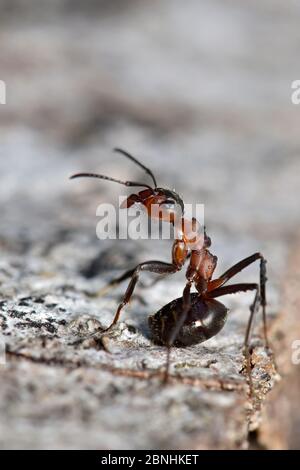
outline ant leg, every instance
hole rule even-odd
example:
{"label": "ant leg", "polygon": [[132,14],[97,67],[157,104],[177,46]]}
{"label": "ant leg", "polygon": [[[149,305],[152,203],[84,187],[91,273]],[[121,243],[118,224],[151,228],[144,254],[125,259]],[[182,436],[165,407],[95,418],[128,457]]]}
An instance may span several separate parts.
{"label": "ant leg", "polygon": [[[109,290],[118,285],[133,275],[136,268],[134,268],[125,272],[121,275],[109,281],[103,288],[98,291],[97,296],[97,297],[101,297],[105,295]],[[152,287],[165,278],[170,273],[165,273],[160,276],[152,281],[149,285],[143,287]],[[191,252],[187,255],[186,260],[190,259],[191,253]]]}
{"label": "ant leg", "polygon": [[260,260],[260,304],[262,308],[263,321],[264,329],[264,334],[265,344],[267,349],[269,348],[269,344],[267,332],[266,309],[266,290],[265,288],[267,279],[266,272],[266,261],[261,253],[256,253],[242,260],[230,268],[218,278],[213,280],[209,282],[208,286],[207,291],[210,292],[222,286],[230,279],[244,269],[257,260]]}
{"label": "ant leg", "polygon": [[[155,286],[157,283],[165,279],[168,275],[169,274],[163,274],[157,278],[153,279],[154,280],[147,285],[142,286],[147,288]],[[191,257],[191,252],[189,252],[186,257],[183,264]],[[174,264],[176,264],[176,260],[174,260]],[[180,265],[181,268],[184,265]]]}
{"label": "ant leg", "polygon": [[103,288],[98,291],[97,296],[97,297],[101,297],[105,295],[109,290],[123,282],[125,280],[129,278],[134,274],[135,268],[128,270],[121,275],[109,281]]}
{"label": "ant leg", "polygon": [[250,395],[253,396],[253,385],[251,371],[251,364],[250,341],[250,335],[252,327],[254,316],[257,309],[257,305],[260,300],[260,294],[259,296],[260,289],[258,284],[246,283],[242,283],[240,284],[235,284],[227,286],[219,287],[205,295],[208,298],[214,298],[222,296],[227,294],[231,294],[239,292],[244,292],[252,290],[256,290],[254,299],[250,307],[250,314],[247,326],[244,342],[244,352],[246,360],[247,374],[249,382],[250,391]]}
{"label": "ant leg", "polygon": [[140,264],[134,269],[128,286],[122,301],[119,305],[116,312],[115,316],[111,324],[105,331],[108,331],[112,326],[116,324],[119,319],[121,312],[123,308],[130,300],[133,293],[135,287],[139,279],[140,274],[142,271],[146,271],[154,273],[163,274],[172,274],[178,271],[180,269],[176,265],[159,261],[149,261]]}
{"label": "ant leg", "polygon": [[183,294],[183,309],[179,319],[175,327],[171,332],[167,342],[167,354],[166,367],[164,377],[164,383],[167,383],[169,377],[170,361],[170,354],[171,348],[174,343],[175,342],[179,332],[183,325],[187,317],[188,313],[190,309],[190,304],[191,300],[190,297],[190,293],[192,281],[188,281],[184,289]]}
{"label": "ant leg", "polygon": [[258,285],[255,283],[241,283],[237,284],[234,284],[217,288],[211,291],[206,294],[204,294],[205,298],[214,298],[229,294],[232,294],[240,292],[246,292],[246,291],[258,289]]}
{"label": "ant leg", "polygon": [[253,384],[251,372],[251,362],[250,341],[250,335],[254,317],[257,307],[257,305],[260,299],[259,298],[259,287],[257,286],[256,294],[252,303],[250,306],[250,314],[246,331],[244,343],[244,350],[246,359],[247,373],[249,379],[250,393],[251,397],[253,394]]}
{"label": "ant leg", "polygon": [[260,267],[260,301],[262,308],[263,319],[264,331],[265,344],[267,349],[269,349],[269,344],[267,330],[266,308],[266,283],[267,279],[266,264],[266,260],[263,258],[261,258]]}
{"label": "ant leg", "polygon": [[240,261],[234,265],[230,268],[218,278],[213,280],[209,282],[207,290],[208,290],[208,292],[213,290],[223,285],[229,280],[241,271],[250,265],[254,262],[259,259],[264,259],[262,255],[260,253],[256,253]]}

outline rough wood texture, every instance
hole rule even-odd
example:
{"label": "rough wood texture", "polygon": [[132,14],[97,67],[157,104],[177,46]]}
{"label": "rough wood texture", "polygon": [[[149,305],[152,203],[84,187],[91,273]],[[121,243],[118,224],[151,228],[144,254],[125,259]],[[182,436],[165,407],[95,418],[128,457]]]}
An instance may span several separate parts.
{"label": "rough wood texture", "polygon": [[[248,6],[235,1],[190,1],[188,9],[181,1],[151,2],[118,2],[119,9],[91,6],[87,12],[80,0],[72,15],[65,2],[49,2],[46,21],[42,10],[31,10],[29,4],[20,23],[11,10],[1,17],[0,79],[6,79],[10,91],[9,104],[0,109],[1,154],[0,283],[0,323],[6,348],[6,364],[0,366],[0,446],[4,448],[248,448],[250,430],[256,446],[298,446],[285,437],[274,440],[267,428],[269,417],[264,403],[277,407],[279,393],[269,394],[279,377],[261,342],[261,319],[258,315],[253,340],[253,374],[256,396],[254,402],[249,401],[243,368],[242,344],[252,295],[244,294],[223,299],[232,311],[224,331],[203,345],[172,351],[171,385],[162,388],[159,375],[165,363],[165,349],[152,344],[147,325],[147,315],[182,294],[184,272],[147,288],[153,278],[144,276],[136,295],[115,331],[101,339],[80,340],[100,326],[109,324],[125,285],[100,298],[95,294],[108,280],[141,261],[155,258],[170,260],[170,242],[160,241],[99,241],[95,234],[97,204],[116,201],[121,187],[89,181],[69,182],[67,177],[75,171],[93,170],[125,178],[142,176],[131,163],[109,153],[118,144],[139,155],[159,175],[159,185],[175,186],[186,202],[205,202],[207,228],[213,242],[212,250],[219,258],[218,273],[252,252],[262,251],[268,260],[268,321],[285,337],[288,327],[281,324],[280,287],[287,269],[287,256],[299,222],[298,193],[300,167],[299,154],[299,110],[290,103],[290,84],[296,77],[296,45],[299,38],[299,8],[292,2],[253,1]],[[258,266],[253,266],[239,276],[239,281],[258,281]],[[287,361],[276,333],[272,337],[279,363]],[[262,409],[266,417],[262,425]]]}
{"label": "rough wood texture", "polygon": [[[174,349],[172,355],[172,379],[169,387],[162,387],[160,375],[151,377],[163,368],[166,356],[165,349],[151,344],[146,325],[146,313],[154,311],[167,295],[159,285],[140,290],[140,296],[146,303],[133,302],[130,311],[132,320],[123,322],[100,342],[93,338],[82,342],[77,340],[90,334],[100,325],[106,325],[111,317],[118,297],[115,293],[106,299],[94,299],[90,297],[105,274],[95,280],[85,279],[75,268],[69,268],[68,257],[75,263],[77,254],[84,251],[78,239],[73,242],[59,242],[48,255],[30,252],[23,258],[22,267],[14,257],[8,264],[2,264],[2,289],[1,316],[7,351],[7,363],[2,372],[1,398],[3,437],[9,421],[10,435],[3,440],[7,446],[64,447],[145,448],[184,447],[211,448],[237,448],[246,446],[247,434],[247,415],[252,421],[252,427],[256,427],[262,400],[274,382],[273,367],[256,336],[253,375],[258,396],[252,409],[247,398],[247,387],[241,370],[243,366],[242,344],[248,310],[246,302],[233,304],[231,318],[223,333],[205,344],[185,349]],[[182,287],[172,281],[166,290],[169,296]],[[56,257],[54,250],[62,254],[63,258]],[[152,291],[147,302],[148,289]]]}
{"label": "rough wood texture", "polygon": [[279,385],[272,391],[266,407],[264,410],[264,419],[258,437],[259,442],[264,446],[279,449],[299,449],[300,437],[300,420],[298,407],[299,401],[300,375],[300,331],[299,320],[300,298],[299,286],[300,280],[300,240],[299,236],[291,250],[284,286],[284,299],[278,320],[274,326],[274,336],[277,340],[273,342],[277,358],[277,366],[280,371],[282,378]]}

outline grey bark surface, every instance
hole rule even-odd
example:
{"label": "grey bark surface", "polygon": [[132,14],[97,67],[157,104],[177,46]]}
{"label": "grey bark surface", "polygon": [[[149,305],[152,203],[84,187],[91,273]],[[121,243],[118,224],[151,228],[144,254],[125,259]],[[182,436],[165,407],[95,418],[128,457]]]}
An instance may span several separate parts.
{"label": "grey bark surface", "polygon": [[[95,171],[126,179],[142,178],[140,171],[128,161],[109,152],[118,145],[139,156],[157,174],[160,186],[175,187],[187,203],[205,203],[205,222],[212,241],[212,252],[219,257],[217,275],[241,259],[259,250],[268,259],[267,309],[272,343],[279,340],[271,331],[281,320],[281,290],[291,244],[299,223],[298,190],[300,169],[298,125],[300,112],[290,101],[290,84],[297,76],[295,61],[298,32],[299,7],[293,2],[254,1],[248,6],[238,2],[207,1],[200,4],[194,0],[187,9],[182,2],[128,2],[118,9],[102,6],[86,12],[80,1],[71,15],[54,1],[45,13],[37,8],[21,24],[10,10],[2,17],[1,34],[0,77],[7,80],[11,96],[0,112],[0,189],[1,207],[0,230],[0,324],[6,355],[0,370],[0,444],[1,448],[202,449],[213,448],[244,449],[249,447],[249,434],[262,428],[266,402],[278,399],[270,393],[280,378],[273,361],[263,347],[261,314],[257,315],[253,336],[252,373],[255,390],[255,400],[249,400],[242,350],[252,293],[223,297],[231,312],[223,332],[205,343],[187,348],[173,348],[171,356],[171,381],[163,388],[161,381],[167,350],[152,343],[146,317],[183,293],[184,271],[150,286],[155,276],[143,275],[131,304],[126,308],[116,329],[103,337],[84,338],[110,323],[126,286],[126,282],[101,297],[96,294],[111,279],[142,261],[153,259],[170,260],[171,241],[98,240],[96,236],[96,208],[100,202],[118,204],[118,194],[127,194],[121,186],[89,180],[69,182],[68,177],[76,171]],[[258,264],[238,275],[237,282],[258,282]],[[265,437],[266,446],[272,447],[272,439]]]}

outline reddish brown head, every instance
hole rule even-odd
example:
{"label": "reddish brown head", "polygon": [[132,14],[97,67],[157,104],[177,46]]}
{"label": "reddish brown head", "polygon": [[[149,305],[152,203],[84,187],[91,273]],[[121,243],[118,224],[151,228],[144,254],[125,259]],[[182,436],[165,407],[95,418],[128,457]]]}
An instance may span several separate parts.
{"label": "reddish brown head", "polygon": [[132,194],[122,203],[121,208],[128,208],[137,203],[142,204],[145,208],[149,216],[154,218],[158,218],[162,220],[174,221],[176,210],[176,206],[179,206],[183,215],[184,209],[184,203],[178,194],[174,191],[167,189],[157,187],[156,179],[152,171],[127,152],[121,149],[117,148],[113,150],[118,152],[132,161],[140,167],[151,177],[154,187],[152,187],[145,183],[130,181],[124,181],[103,175],[91,173],[79,173],[71,176],[71,179],[82,177],[92,177],[106,180],[118,183],[130,187],[144,187],[145,189],[137,193]]}

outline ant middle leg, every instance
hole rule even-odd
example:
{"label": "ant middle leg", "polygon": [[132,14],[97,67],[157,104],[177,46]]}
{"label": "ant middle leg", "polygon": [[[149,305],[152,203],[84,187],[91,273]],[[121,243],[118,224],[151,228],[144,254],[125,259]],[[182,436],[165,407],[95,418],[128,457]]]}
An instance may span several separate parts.
{"label": "ant middle leg", "polygon": [[[139,264],[134,270],[129,271],[125,274],[131,273],[131,279],[128,286],[122,301],[119,305],[113,320],[109,327],[104,330],[107,331],[113,327],[118,321],[122,310],[124,307],[130,300],[136,285],[139,279],[140,273],[144,271],[160,274],[172,274],[178,271],[179,267],[174,264],[158,261],[150,261]],[[127,276],[130,277],[130,275]]]}
{"label": "ant middle leg", "polygon": [[230,268],[218,278],[213,280],[209,282],[208,287],[208,293],[213,291],[218,288],[222,287],[225,283],[241,271],[256,261],[260,259],[260,267],[259,298],[262,309],[263,322],[264,332],[265,345],[268,350],[269,348],[269,344],[267,331],[266,308],[267,303],[266,300],[266,283],[267,279],[266,270],[266,259],[258,252],[242,260],[234,265]]}

